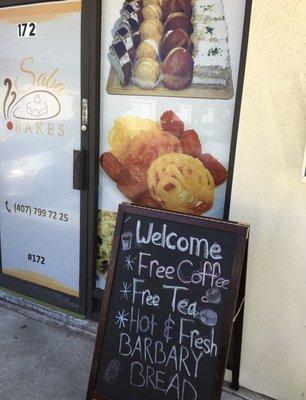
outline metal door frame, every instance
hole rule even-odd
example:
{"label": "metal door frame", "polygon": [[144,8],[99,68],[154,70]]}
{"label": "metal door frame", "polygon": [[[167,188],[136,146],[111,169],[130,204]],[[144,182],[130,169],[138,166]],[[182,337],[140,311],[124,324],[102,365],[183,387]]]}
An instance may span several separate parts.
{"label": "metal door frame", "polygon": [[[245,7],[241,47],[239,65],[239,69],[232,129],[227,182],[226,188],[223,219],[228,222],[230,209],[235,159],[242,99],[246,64],[249,36],[252,7],[252,0],[245,0]],[[237,390],[239,387],[239,381],[243,324],[243,318],[245,289],[245,285],[247,269],[247,256],[246,256],[240,288],[236,322],[234,326],[231,346],[232,350],[228,362],[228,367],[232,372],[232,378],[231,387]],[[95,271],[95,267],[96,243],[91,242],[91,247],[93,250],[92,257],[92,263],[93,267],[90,272],[91,275],[88,281],[88,302],[87,315],[98,321],[100,307],[104,292],[104,290],[96,288]],[[98,185],[99,163],[98,164],[99,152],[99,143],[97,143],[95,148],[90,149],[95,154],[96,162],[91,168],[95,175],[96,185]],[[95,235],[97,232],[97,219],[98,201],[96,198],[94,203],[96,208],[91,211],[95,219],[91,227]],[[99,37],[95,39],[100,41],[101,32],[99,22],[96,24]],[[100,56],[101,52],[100,43],[96,53]],[[95,89],[99,92],[99,86]]]}
{"label": "metal door frame", "polygon": [[[100,111],[99,98],[99,91],[95,90],[100,87],[100,42],[101,0],[82,0],[81,23],[81,99],[88,99],[88,121],[87,130],[83,133],[80,125],[81,151],[85,156],[85,162],[83,174],[84,180],[84,189],[80,191],[80,275],[79,298],[73,297],[49,288],[1,273],[1,252],[0,256],[0,286],[44,302],[88,316],[90,315],[92,307],[92,286],[89,282],[93,281],[96,262],[96,239],[95,234],[97,227],[98,181],[98,174],[94,165],[98,165],[99,127],[99,115]],[[0,8],[29,5],[41,3],[62,2],[67,0],[1,0]]]}

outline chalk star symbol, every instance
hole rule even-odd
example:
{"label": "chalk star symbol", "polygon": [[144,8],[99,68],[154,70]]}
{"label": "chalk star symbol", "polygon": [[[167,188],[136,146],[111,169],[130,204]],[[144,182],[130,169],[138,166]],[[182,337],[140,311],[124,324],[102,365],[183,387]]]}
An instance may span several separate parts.
{"label": "chalk star symbol", "polygon": [[125,262],[124,269],[125,267],[128,271],[129,270],[133,271],[133,265],[135,262],[137,257],[134,257],[132,260],[130,255],[126,256],[125,257]]}
{"label": "chalk star symbol", "polygon": [[122,289],[119,291],[123,294],[121,294],[121,298],[124,298],[128,300],[129,298],[129,293],[131,293],[131,290],[130,289],[132,285],[127,283],[128,282],[123,282],[123,289]]}
{"label": "chalk star symbol", "polygon": [[125,311],[124,309],[121,311],[118,310],[117,316],[115,318],[118,320],[114,323],[117,325],[119,325],[119,330],[122,326],[123,327],[125,328],[125,324],[128,320],[127,316],[128,318],[129,313],[125,313]]}

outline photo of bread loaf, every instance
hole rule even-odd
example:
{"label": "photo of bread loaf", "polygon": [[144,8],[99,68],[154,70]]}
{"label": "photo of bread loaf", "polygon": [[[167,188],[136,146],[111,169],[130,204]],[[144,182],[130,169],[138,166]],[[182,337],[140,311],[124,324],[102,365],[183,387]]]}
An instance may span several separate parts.
{"label": "photo of bread loaf", "polygon": [[109,46],[108,58],[111,66],[107,87],[108,94],[119,94],[203,98],[230,99],[234,94],[232,81],[228,38],[228,31],[223,0],[125,0],[118,12],[119,18],[114,24],[112,32],[112,42]]}
{"label": "photo of bread loaf", "polygon": [[227,181],[227,169],[212,155],[206,152],[197,132],[193,129],[186,129],[185,124],[171,109],[162,114],[159,121],[127,115],[116,119],[108,135],[109,149],[100,156],[100,164],[105,173],[114,183],[119,191],[129,200],[138,205],[196,215],[201,215],[210,210],[214,203],[216,188]]}

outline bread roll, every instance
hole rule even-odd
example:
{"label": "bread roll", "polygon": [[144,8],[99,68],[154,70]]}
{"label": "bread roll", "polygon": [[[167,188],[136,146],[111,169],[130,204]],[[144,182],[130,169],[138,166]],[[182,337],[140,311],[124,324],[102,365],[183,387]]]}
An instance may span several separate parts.
{"label": "bread roll", "polygon": [[150,4],[142,9],[142,13],[144,20],[149,20],[154,19],[161,20],[162,16],[162,10],[160,6],[155,4]]}
{"label": "bread roll", "polygon": [[162,63],[163,81],[164,86],[169,89],[174,90],[179,90],[183,89],[187,87],[191,84],[193,75],[193,57],[185,48],[177,47],[169,52],[169,53]]}
{"label": "bread roll", "polygon": [[193,44],[187,32],[182,29],[176,29],[172,31],[168,31],[163,37],[161,41],[161,58],[164,59],[173,48],[180,47],[187,49],[191,54],[193,50]]}
{"label": "bread roll", "polygon": [[168,16],[172,13],[178,12],[182,12],[190,19],[192,15],[192,4],[190,0],[164,0],[162,4],[163,20],[164,18],[164,22]]}
{"label": "bread roll", "polygon": [[179,28],[184,30],[190,35],[193,31],[193,25],[190,19],[182,12],[174,12],[176,13],[171,13],[167,18],[164,25],[164,31],[167,32],[171,30],[179,29]]}
{"label": "bread roll", "polygon": [[139,59],[135,66],[134,72],[134,76],[133,80],[136,85],[144,89],[153,89],[156,85],[160,75],[160,67],[157,61],[151,58],[147,57],[143,57]]}
{"label": "bread roll", "polygon": [[151,20],[146,20],[141,24],[140,29],[140,33],[141,39],[142,41],[146,39],[152,39],[158,42],[159,43],[161,39],[163,31],[163,25],[159,20],[155,19]]}
{"label": "bread roll", "polygon": [[147,6],[151,4],[155,4],[160,6],[161,8],[162,4],[162,0],[143,0],[143,7]]}
{"label": "bread roll", "polygon": [[148,57],[157,60],[159,56],[159,54],[158,43],[152,39],[147,39],[140,43],[140,44],[137,49],[136,54],[137,59],[144,57]]}

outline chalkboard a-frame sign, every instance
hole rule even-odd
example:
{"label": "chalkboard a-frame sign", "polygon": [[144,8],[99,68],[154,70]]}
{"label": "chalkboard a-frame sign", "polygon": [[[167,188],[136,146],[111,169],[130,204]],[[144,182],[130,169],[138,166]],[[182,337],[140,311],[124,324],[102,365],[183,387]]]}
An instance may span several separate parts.
{"label": "chalkboard a-frame sign", "polygon": [[222,389],[239,286],[249,228],[245,225],[154,210],[123,204],[119,208],[113,246],[111,263],[102,308],[87,396],[87,400],[161,400],[217,400],[221,398]]}

